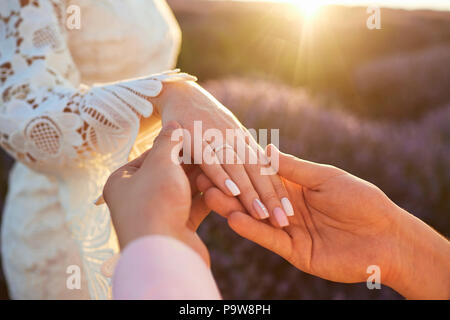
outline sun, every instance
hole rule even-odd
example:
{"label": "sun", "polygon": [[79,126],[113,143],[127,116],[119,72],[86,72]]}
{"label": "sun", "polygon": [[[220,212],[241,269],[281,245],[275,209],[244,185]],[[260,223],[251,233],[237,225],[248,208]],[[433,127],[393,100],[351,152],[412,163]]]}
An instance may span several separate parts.
{"label": "sun", "polygon": [[293,3],[299,10],[302,14],[304,16],[309,19],[313,18],[324,4],[324,2],[323,1],[315,0],[290,0],[289,2]]}

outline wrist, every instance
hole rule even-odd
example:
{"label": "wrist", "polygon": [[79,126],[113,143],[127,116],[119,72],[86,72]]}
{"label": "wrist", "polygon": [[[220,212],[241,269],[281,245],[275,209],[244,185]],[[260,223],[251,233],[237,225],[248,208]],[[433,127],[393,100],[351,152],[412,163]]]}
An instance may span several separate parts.
{"label": "wrist", "polygon": [[149,98],[152,103],[154,107],[156,112],[162,117],[166,113],[174,112],[173,110],[184,105],[187,105],[187,101],[192,95],[192,91],[196,90],[196,86],[195,82],[191,81],[180,81],[176,82],[168,82],[164,83],[161,93],[156,97]]}
{"label": "wrist", "polygon": [[397,211],[393,222],[395,226],[395,231],[393,243],[395,253],[391,258],[391,266],[389,275],[386,278],[385,284],[389,286],[408,299],[450,299],[450,279],[448,275],[448,270],[450,270],[450,247],[448,241],[419,219],[410,214],[397,206]]}
{"label": "wrist", "polygon": [[116,228],[117,237],[121,248],[125,248],[128,244],[139,238],[154,235],[161,235],[174,238],[178,238],[178,234],[180,233],[179,227],[172,222],[174,221],[168,221],[164,218],[169,215],[152,215],[147,212],[143,213],[136,213],[139,211],[135,210],[136,214],[130,214],[130,211],[125,212],[118,218],[112,219]]}

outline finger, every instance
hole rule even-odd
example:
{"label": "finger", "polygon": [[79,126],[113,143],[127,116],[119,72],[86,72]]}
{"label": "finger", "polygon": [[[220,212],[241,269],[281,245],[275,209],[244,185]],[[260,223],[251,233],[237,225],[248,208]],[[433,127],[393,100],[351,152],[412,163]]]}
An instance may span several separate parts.
{"label": "finger", "polygon": [[[245,168],[250,178],[253,185],[257,191],[262,201],[267,208],[270,213],[270,221],[273,226],[281,227],[285,227],[289,225],[289,221],[281,203],[281,201],[272,183],[270,176],[262,174],[262,168],[260,164],[256,164],[246,163]],[[254,153],[253,157],[257,156],[256,155],[255,151],[247,145],[249,154]]]}
{"label": "finger", "polygon": [[269,177],[271,181],[277,195],[280,200],[283,209],[288,217],[294,216],[294,209],[292,204],[290,200],[289,199],[289,195],[283,182],[279,175],[275,174],[276,175],[270,175]]}
{"label": "finger", "polygon": [[249,216],[241,212],[232,212],[228,218],[228,223],[232,230],[241,236],[249,240],[254,242],[286,259],[288,259],[292,250],[292,242],[290,237],[284,230],[276,228],[261,221],[256,220]]}
{"label": "finger", "polygon": [[238,196],[241,192],[237,185],[227,173],[221,165],[220,162],[211,146],[203,140],[203,160],[200,166],[203,171],[208,178],[219,188],[225,193],[230,196]]}
{"label": "finger", "polygon": [[283,205],[289,203],[283,198],[287,197],[287,192],[283,192],[284,187],[279,185],[277,187],[281,190],[279,195],[272,182],[276,182],[276,180],[272,180],[271,176],[275,174],[263,167],[269,164],[269,162],[264,151],[261,147],[255,140],[248,130],[244,128],[237,137],[244,142],[244,148],[241,147],[238,153],[248,155],[248,161],[245,161],[245,167],[251,180],[264,204],[268,209],[270,213],[270,221],[273,226],[281,227],[285,227],[289,225],[289,221]]}
{"label": "finger", "polygon": [[195,165],[184,165],[182,166],[188,178],[190,184],[191,192],[193,196],[197,194],[198,192],[202,192],[198,189],[198,185],[197,182],[198,176],[202,174],[202,172],[199,166]]}
{"label": "finger", "polygon": [[241,203],[236,197],[232,197],[225,195],[222,191],[214,187],[207,190],[204,194],[204,200],[207,206],[212,210],[224,217],[226,217],[230,214],[235,211],[245,212],[245,208],[243,207]]}
{"label": "finger", "polygon": [[206,192],[206,191],[214,186],[213,182],[203,173],[201,173],[197,176],[196,183],[197,187],[200,192]]}
{"label": "finger", "polygon": [[153,148],[150,148],[147,150],[142,154],[135,159],[127,163],[125,166],[132,167],[139,169],[149,153],[152,149]]}
{"label": "finger", "polygon": [[[110,182],[112,178],[113,179],[116,179],[116,177],[120,177],[123,173],[128,172],[128,173],[137,171],[145,160],[151,150],[151,148],[135,159],[131,161],[119,168],[110,175],[109,180]],[[105,204],[104,194],[98,196],[94,202],[93,202],[95,206],[99,206]]]}
{"label": "finger", "polygon": [[318,186],[331,177],[344,173],[343,171],[335,167],[328,165],[319,164],[300,159],[290,155],[281,152],[273,145],[268,145],[267,151],[271,158],[274,156],[278,156],[279,166],[279,175],[289,180],[306,187],[312,189]]}
{"label": "finger", "polygon": [[183,146],[183,130],[179,124],[175,121],[169,121],[164,127],[156,138],[152,148],[142,163],[141,168],[144,168],[148,166],[163,165],[168,165],[172,164],[176,165],[180,165],[179,156],[181,150]]}
{"label": "finger", "polygon": [[238,156],[231,146],[227,145],[222,145],[220,148],[216,149],[216,154],[223,168],[236,183],[241,191],[239,198],[242,203],[249,213],[256,219],[266,219],[270,217],[267,209],[263,204],[248,175]]}
{"label": "finger", "polygon": [[206,204],[202,195],[198,194],[192,201],[188,226],[190,227],[192,231],[196,232],[198,228],[205,218],[207,217],[211,210]]}

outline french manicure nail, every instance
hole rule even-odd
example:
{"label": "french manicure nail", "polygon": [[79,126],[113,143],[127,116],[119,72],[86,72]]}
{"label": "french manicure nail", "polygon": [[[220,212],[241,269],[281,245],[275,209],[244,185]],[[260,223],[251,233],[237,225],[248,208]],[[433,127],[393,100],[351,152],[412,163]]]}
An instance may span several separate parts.
{"label": "french manicure nail", "polygon": [[241,193],[238,187],[232,180],[228,179],[225,182],[225,184],[228,189],[233,195],[233,196],[237,196]]}
{"label": "french manicure nail", "polygon": [[261,219],[265,219],[269,217],[269,213],[267,209],[264,205],[259,199],[255,199],[253,202],[253,206],[257,212],[258,214]]}
{"label": "french manicure nail", "polygon": [[275,218],[277,221],[280,227],[285,227],[289,225],[289,222],[285,213],[281,208],[277,207],[278,208],[275,208],[273,213],[274,213]]}
{"label": "french manicure nail", "polygon": [[292,204],[288,198],[286,197],[285,197],[281,199],[281,203],[285,212],[287,216],[294,216],[294,210]]}

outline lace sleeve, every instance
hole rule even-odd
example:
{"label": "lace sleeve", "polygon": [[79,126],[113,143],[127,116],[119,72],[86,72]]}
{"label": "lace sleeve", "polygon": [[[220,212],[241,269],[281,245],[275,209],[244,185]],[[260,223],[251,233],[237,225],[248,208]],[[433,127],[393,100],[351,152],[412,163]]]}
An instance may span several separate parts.
{"label": "lace sleeve", "polygon": [[148,98],[158,96],[165,81],[195,80],[194,77],[181,73],[176,70],[139,79],[89,88],[79,84],[78,72],[70,54],[66,41],[65,27],[61,17],[65,11],[63,0],[3,0],[0,9],[0,145],[18,160],[39,171],[57,171],[59,168],[78,164],[84,160],[112,154],[131,145],[138,131],[140,117],[149,117],[154,109]]}

